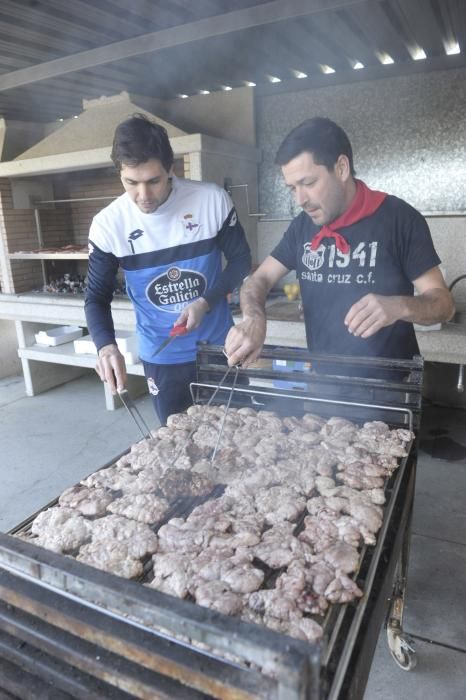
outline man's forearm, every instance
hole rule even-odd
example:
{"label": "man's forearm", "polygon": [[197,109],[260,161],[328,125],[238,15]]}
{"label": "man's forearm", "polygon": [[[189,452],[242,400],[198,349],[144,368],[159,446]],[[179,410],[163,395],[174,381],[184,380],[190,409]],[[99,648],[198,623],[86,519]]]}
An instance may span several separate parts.
{"label": "man's forearm", "polygon": [[268,282],[263,278],[252,275],[245,282],[242,286],[240,292],[240,305],[244,318],[256,318],[265,319],[265,302],[270,288]]}
{"label": "man's forearm", "polygon": [[429,325],[450,320],[454,314],[455,308],[450,292],[446,289],[437,288],[427,291],[417,296],[411,297],[399,297],[401,311],[400,320],[411,322],[423,325]]}

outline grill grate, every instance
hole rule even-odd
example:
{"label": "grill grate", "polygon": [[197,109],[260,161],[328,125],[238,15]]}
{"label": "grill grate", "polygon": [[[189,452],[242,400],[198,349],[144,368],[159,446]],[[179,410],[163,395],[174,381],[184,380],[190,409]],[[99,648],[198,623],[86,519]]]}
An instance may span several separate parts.
{"label": "grill grate", "polygon": [[[383,524],[376,547],[364,547],[356,579],[367,592],[362,600],[330,608],[324,621],[324,642],[315,646],[215,612],[103,572],[8,535],[0,535],[0,656],[11,664],[20,664],[16,647],[21,646],[25,668],[44,683],[53,682],[65,697],[167,697],[299,700],[309,698],[361,697],[384,612],[402,539],[406,536],[414,486],[416,443],[386,485],[387,500]],[[388,377],[356,378],[352,374],[328,375],[273,371],[274,359],[297,359],[296,353],[265,348],[263,359],[269,363],[256,370],[240,370],[241,385],[235,387],[232,405],[262,405],[284,415],[298,415],[310,410],[319,414],[344,415],[347,411],[353,421],[384,419],[393,427],[419,427],[422,383],[422,359],[400,362],[374,360],[374,371],[395,373]],[[218,347],[204,346],[198,355],[198,382],[191,387],[196,401],[207,402],[225,370]],[[223,486],[207,496],[177,500],[156,529],[173,517],[184,517],[199,503],[221,494]],[[296,374],[306,390],[292,392],[275,388],[275,380],[296,380]],[[370,360],[338,358],[341,366],[370,368]],[[34,515],[11,532],[27,532]],[[300,351],[299,360],[315,362],[307,352]],[[267,571],[267,585],[271,585],[277,572]],[[325,358],[333,372],[337,358]],[[76,689],[66,685],[65,678],[73,679]],[[78,693],[80,682],[87,689],[86,695]],[[106,696],[107,686],[116,693]]]}

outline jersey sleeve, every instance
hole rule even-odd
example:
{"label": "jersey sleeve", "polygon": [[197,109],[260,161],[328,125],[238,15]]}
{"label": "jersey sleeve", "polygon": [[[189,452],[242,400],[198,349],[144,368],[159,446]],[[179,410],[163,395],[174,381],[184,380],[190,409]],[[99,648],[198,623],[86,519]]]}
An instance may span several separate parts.
{"label": "jersey sleeve", "polygon": [[111,310],[111,303],[113,296],[117,271],[119,264],[117,259],[113,254],[102,251],[90,238],[89,243],[89,256],[87,286],[85,297],[85,312],[87,325],[91,336],[98,350],[105,345],[115,343],[115,333]]}
{"label": "jersey sleeve", "polygon": [[241,284],[245,277],[249,274],[251,267],[251,254],[244,230],[239,220],[233,203],[227,192],[220,189],[219,230],[216,239],[219,247],[225,257],[226,265],[215,284],[205,292],[204,297],[211,308],[223,299],[237,286]]}

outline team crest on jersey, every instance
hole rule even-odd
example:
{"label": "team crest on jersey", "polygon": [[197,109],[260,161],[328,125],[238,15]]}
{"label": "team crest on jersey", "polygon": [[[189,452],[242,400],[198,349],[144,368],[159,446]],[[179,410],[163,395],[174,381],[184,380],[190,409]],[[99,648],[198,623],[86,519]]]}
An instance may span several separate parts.
{"label": "team crest on jersey", "polygon": [[150,282],[146,289],[146,298],[158,309],[170,313],[178,313],[187,305],[203,295],[207,286],[207,281],[204,275],[194,270],[180,268],[176,266],[172,266],[163,273]]}
{"label": "team crest on jersey", "polygon": [[190,221],[192,220],[189,220],[184,222],[184,226],[186,231],[190,232],[190,233],[199,229],[200,224]]}
{"label": "team crest on jersey", "polygon": [[197,223],[193,221],[193,215],[190,213],[188,213],[183,216],[184,222],[183,220],[183,225],[185,229],[188,233],[191,233],[200,229],[200,225]]}
{"label": "team crest on jersey", "polygon": [[302,259],[303,263],[306,267],[312,271],[319,269],[324,263],[324,259],[326,247],[321,244],[317,250],[311,250],[311,242],[304,243],[304,253]]}

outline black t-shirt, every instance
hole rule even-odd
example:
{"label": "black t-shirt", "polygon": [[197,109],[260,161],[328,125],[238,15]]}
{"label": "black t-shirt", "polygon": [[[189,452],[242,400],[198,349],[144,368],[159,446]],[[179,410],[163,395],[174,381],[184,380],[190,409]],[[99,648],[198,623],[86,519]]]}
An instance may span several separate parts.
{"label": "black t-shirt", "polygon": [[337,250],[334,238],[324,238],[316,251],[311,251],[309,242],[320,229],[304,211],[294,219],[271,255],[288,268],[296,270],[302,296],[308,347],[311,352],[367,357],[412,358],[419,350],[412,323],[401,321],[382,329],[367,339],[352,336],[344,324],[344,319],[350,307],[368,293],[391,296],[395,295],[412,296],[414,292],[413,281],[441,262],[434,248],[427,222],[421,214],[407,203],[393,196],[388,196],[373,215],[339,230],[349,244],[351,250],[346,255]]}

